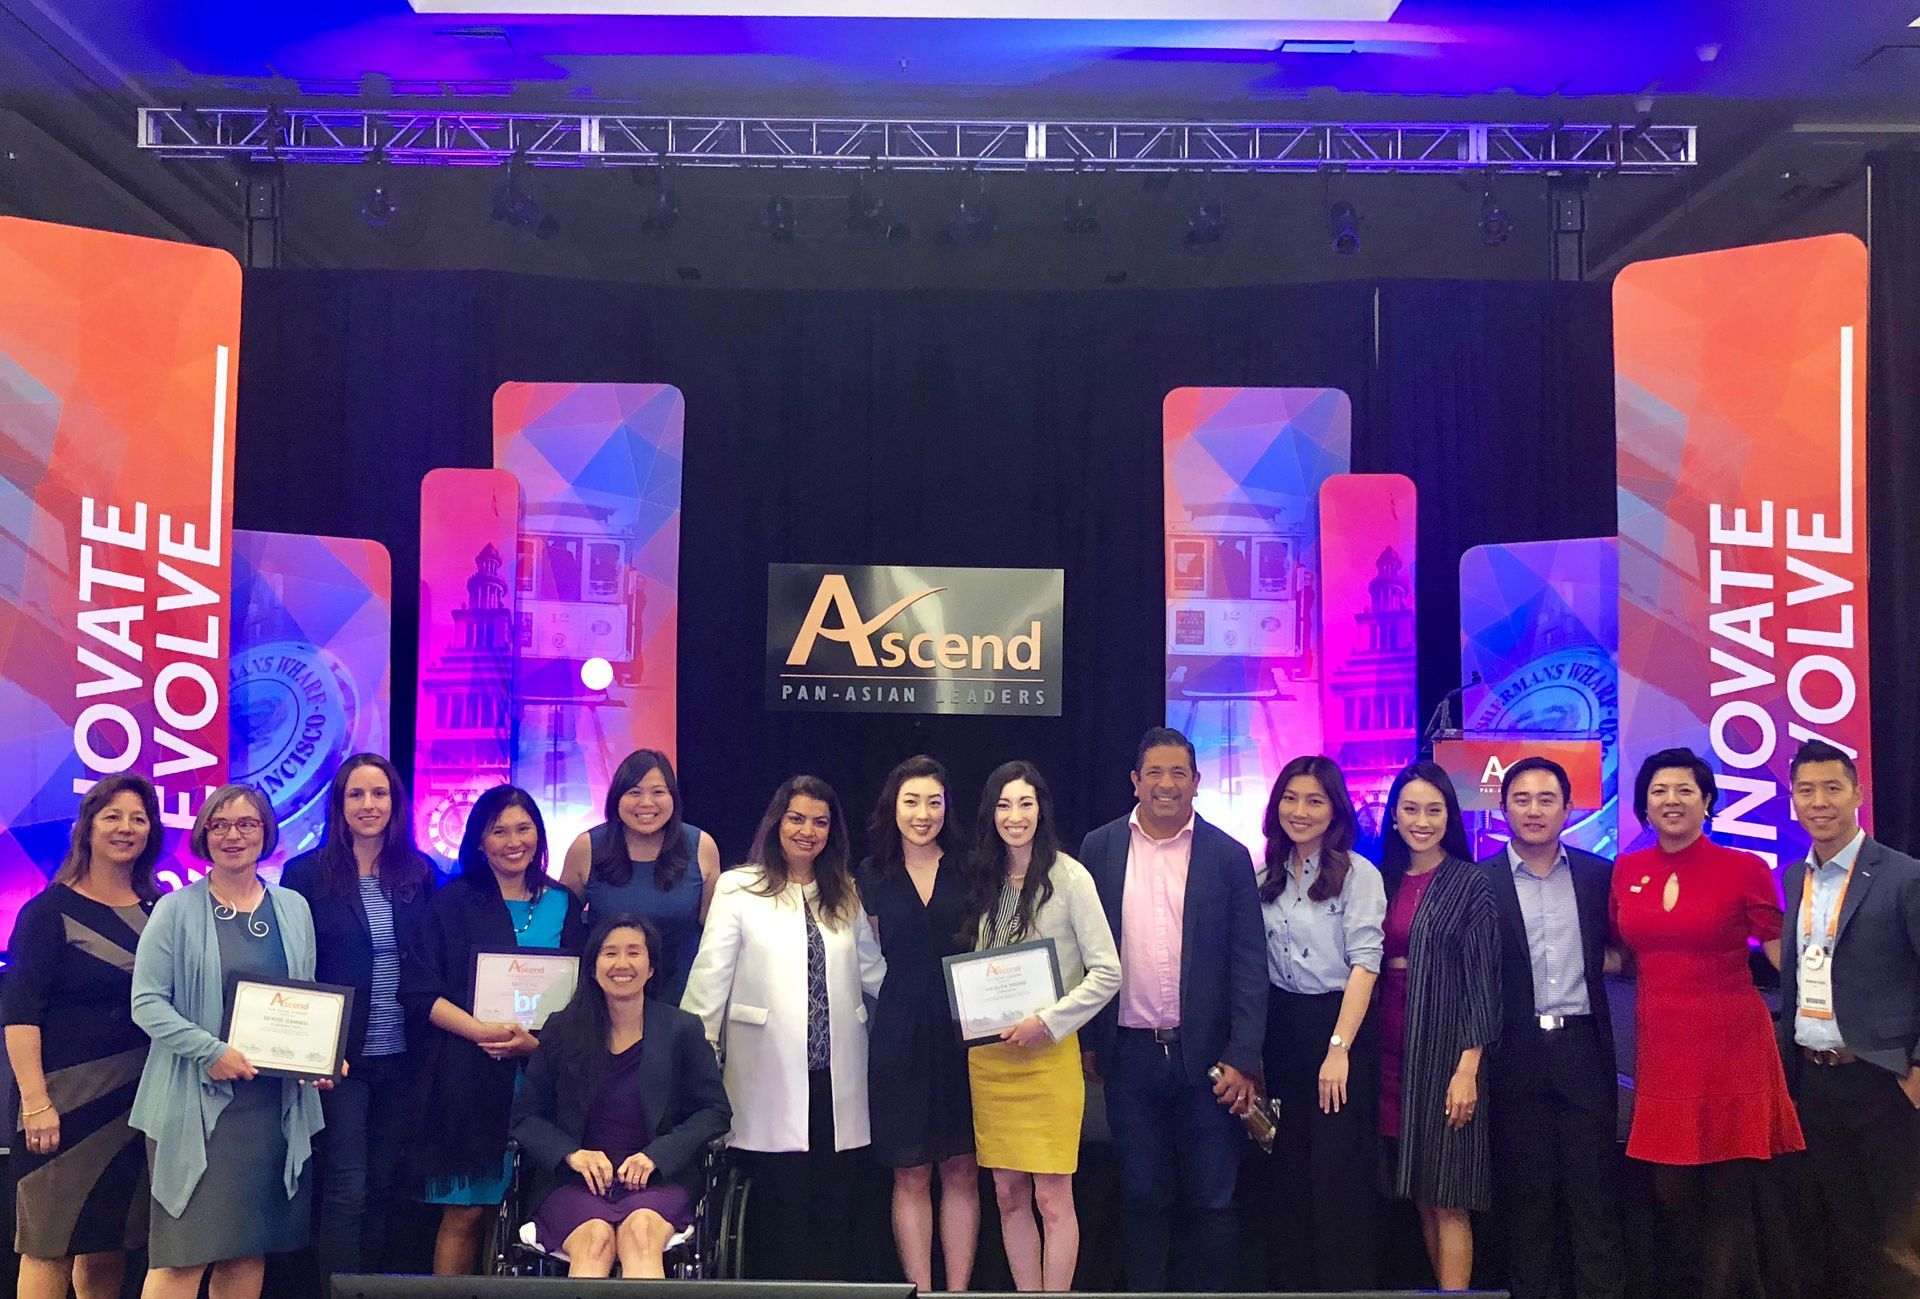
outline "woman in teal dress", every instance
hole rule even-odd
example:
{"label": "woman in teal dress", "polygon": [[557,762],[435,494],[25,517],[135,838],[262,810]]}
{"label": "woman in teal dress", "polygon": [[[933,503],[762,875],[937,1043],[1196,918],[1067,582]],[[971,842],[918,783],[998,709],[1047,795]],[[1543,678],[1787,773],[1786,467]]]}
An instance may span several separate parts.
{"label": "woman in teal dress", "polygon": [[437,1275],[474,1274],[487,1221],[506,1193],[509,1116],[523,1063],[538,1043],[522,1024],[483,1022],[473,1017],[472,986],[476,954],[518,948],[579,950],[584,932],[580,900],[548,878],[545,824],[530,794],[506,784],[482,793],[470,812],[459,853],[458,877],[435,895],[401,973],[400,999],[409,1012],[430,1022],[419,1074],[422,1089],[412,1155],[414,1170],[425,1180],[423,1201],[443,1206],[435,1245],[434,1270]]}

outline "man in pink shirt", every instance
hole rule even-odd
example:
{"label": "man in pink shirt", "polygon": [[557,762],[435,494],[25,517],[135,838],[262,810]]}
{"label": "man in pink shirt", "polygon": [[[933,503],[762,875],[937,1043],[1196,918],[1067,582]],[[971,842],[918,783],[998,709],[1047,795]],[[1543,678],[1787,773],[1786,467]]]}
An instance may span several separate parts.
{"label": "man in pink shirt", "polygon": [[[1142,740],[1131,777],[1137,802],[1133,812],[1090,833],[1079,857],[1093,875],[1121,952],[1121,992],[1089,1030],[1088,1067],[1104,1079],[1109,1123],[1117,1146],[1127,1215],[1127,1283],[1134,1291],[1195,1290],[1232,1290],[1237,1254],[1232,1202],[1244,1134],[1235,1114],[1249,1105],[1261,1067],[1267,992],[1264,934],[1248,849],[1192,811],[1199,778],[1192,745],[1180,732],[1156,726]],[[1177,1219],[1181,1232],[1180,1262],[1170,1269],[1171,1239]]]}

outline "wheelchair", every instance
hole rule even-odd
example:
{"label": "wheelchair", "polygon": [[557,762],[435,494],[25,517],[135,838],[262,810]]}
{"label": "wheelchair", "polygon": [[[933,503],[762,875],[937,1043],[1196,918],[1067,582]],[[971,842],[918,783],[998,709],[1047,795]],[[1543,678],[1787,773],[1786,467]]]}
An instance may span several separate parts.
{"label": "wheelchair", "polygon": [[[743,1228],[752,1182],[729,1155],[723,1139],[715,1139],[701,1153],[701,1192],[695,1201],[693,1224],[670,1239],[664,1254],[666,1276],[681,1279],[740,1279],[744,1274]],[[494,1230],[493,1274],[497,1276],[520,1277],[564,1276],[570,1263],[563,1251],[547,1251],[538,1243],[533,1217],[538,1206],[528,1203],[523,1171],[524,1155],[517,1143],[511,1143],[508,1190],[500,1206]]]}

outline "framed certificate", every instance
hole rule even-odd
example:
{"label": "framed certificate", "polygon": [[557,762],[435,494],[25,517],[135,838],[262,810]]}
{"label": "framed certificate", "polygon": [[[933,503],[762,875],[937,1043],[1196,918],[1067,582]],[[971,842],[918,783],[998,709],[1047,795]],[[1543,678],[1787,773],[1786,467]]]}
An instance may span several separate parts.
{"label": "framed certificate", "polygon": [[942,962],[950,1008],[962,1041],[969,1047],[997,1042],[1004,1031],[1060,999],[1064,992],[1054,940],[1047,938],[993,949],[945,957]]}
{"label": "framed certificate", "polygon": [[472,1016],[483,1023],[518,1023],[531,1031],[542,1027],[548,1016],[571,1000],[578,978],[580,957],[558,949],[529,947],[476,953],[473,983]]}
{"label": "framed certificate", "polygon": [[227,1004],[222,1040],[245,1056],[261,1076],[315,1080],[341,1077],[354,994],[351,987],[233,972],[227,977]]}

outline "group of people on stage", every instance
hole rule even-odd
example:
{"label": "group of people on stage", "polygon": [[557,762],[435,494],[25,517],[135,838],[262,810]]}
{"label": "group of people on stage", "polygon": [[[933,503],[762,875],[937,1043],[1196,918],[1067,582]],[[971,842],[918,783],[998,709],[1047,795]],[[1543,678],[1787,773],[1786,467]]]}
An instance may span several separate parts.
{"label": "group of people on stage", "polygon": [[[569,844],[555,880],[540,807],[510,784],[479,796],[448,879],[414,846],[406,790],[386,758],[356,754],[334,775],[323,841],[268,885],[257,871],[278,837],[268,800],[242,784],[209,795],[189,838],[206,876],[165,896],[154,881],[162,834],[155,789],[138,775],[109,776],[84,795],[66,858],[18,918],[0,1000],[18,1090],[15,1147],[22,1296],[118,1296],[128,1249],[147,1248],[146,1296],[193,1296],[209,1268],[219,1299],[258,1296],[267,1255],[315,1245],[325,1272],[378,1270],[393,1202],[404,1195],[439,1207],[435,1272],[474,1272],[519,1146],[538,1240],[582,1275],[661,1276],[669,1238],[693,1219],[706,1145],[722,1135],[752,1178],[747,1251],[757,1275],[830,1280],[846,1273],[861,1159],[893,1169],[892,1229],[905,1275],[922,1289],[969,1287],[987,1168],[1013,1281],[1023,1290],[1069,1289],[1080,1251],[1073,1187],[1090,1082],[1098,1082],[1120,1167],[1126,1281],[1133,1290],[1236,1289],[1241,1212],[1260,1225],[1274,1289],[1346,1290],[1379,1283],[1382,1192],[1416,1204],[1428,1259],[1442,1288],[1465,1289],[1474,1274],[1474,1212],[1493,1211],[1518,1299],[1625,1294],[1613,1034],[1603,975],[1624,962],[1639,979],[1630,1157],[1650,1164],[1672,1233],[1659,1250],[1685,1295],[1913,1295],[1920,1277],[1920,863],[1863,835],[1859,778],[1847,753],[1814,739],[1793,758],[1793,804],[1814,849],[1785,873],[1786,907],[1764,862],[1705,837],[1717,796],[1712,769],[1688,749],[1664,750],[1640,764],[1633,809],[1658,842],[1612,863],[1562,843],[1572,792],[1564,769],[1535,756],[1507,769],[1501,790],[1511,842],[1475,863],[1453,785],[1437,765],[1415,762],[1391,784],[1380,863],[1355,852],[1357,817],[1339,766],[1321,755],[1294,758],[1271,787],[1262,860],[1193,811],[1201,773],[1185,736],[1154,727],[1133,756],[1134,809],[1065,852],[1046,779],[1026,761],[994,770],[965,833],[942,764],[922,755],[894,767],[875,802],[857,867],[840,798],[819,778],[795,775],[775,790],[743,866],[722,872],[716,842],[685,820],[673,764],[650,749],[626,758],[607,789],[604,823]],[[352,986],[346,1074],[329,1086],[266,1077],[221,1037],[229,975],[248,973]],[[962,1046],[948,1005],[944,957],[1050,938],[1061,995],[987,1045]],[[582,955],[576,993],[535,1032],[473,1016],[476,953],[556,947]],[[1750,942],[1782,971],[1783,1011],[1775,1023],[1750,975]],[[1278,1103],[1272,1155],[1253,1154],[1241,1121],[1269,1094]],[[1791,1230],[1769,1161],[1806,1149]]]}

